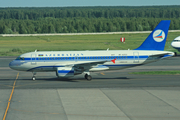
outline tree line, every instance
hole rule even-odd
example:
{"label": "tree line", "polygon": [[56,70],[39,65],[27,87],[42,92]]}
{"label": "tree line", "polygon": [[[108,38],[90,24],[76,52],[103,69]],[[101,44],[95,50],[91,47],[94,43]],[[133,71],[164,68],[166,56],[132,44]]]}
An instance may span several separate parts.
{"label": "tree line", "polygon": [[29,19],[32,20],[36,20],[40,18],[50,17],[57,18],[71,18],[75,17],[94,18],[102,18],[100,17],[107,18],[112,18],[116,17],[127,18],[137,17],[150,18],[179,18],[180,16],[180,5],[176,5],[178,6],[157,6],[133,7],[120,6],[112,7],[63,7],[55,8],[57,7],[52,8],[46,7],[48,8],[0,8],[0,19],[10,19],[25,20]]}
{"label": "tree line", "polygon": [[180,6],[163,6],[141,7],[122,7],[85,7],[53,8],[0,8],[0,34],[24,34],[47,33],[72,33],[95,32],[107,32],[130,31],[142,31],[153,30],[156,25],[163,19],[170,19],[171,21],[170,29],[175,30],[180,29]]}

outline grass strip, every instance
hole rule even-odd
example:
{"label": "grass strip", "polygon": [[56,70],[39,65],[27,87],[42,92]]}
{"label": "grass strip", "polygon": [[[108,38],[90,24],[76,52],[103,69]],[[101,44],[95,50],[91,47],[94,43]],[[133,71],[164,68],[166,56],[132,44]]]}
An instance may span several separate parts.
{"label": "grass strip", "polygon": [[175,70],[171,71],[153,71],[139,72],[132,72],[129,74],[143,75],[180,75],[180,70]]}
{"label": "grass strip", "polygon": [[[64,36],[36,36],[8,37],[4,37],[0,36],[0,56],[18,56],[24,53],[28,52],[32,52],[36,50],[36,49],[42,51],[66,51],[93,50],[105,50],[109,47],[109,50],[123,50],[134,49],[140,46],[145,39],[146,39],[149,34],[150,33],[138,33],[136,34],[115,34],[111,35],[107,34],[103,35],[80,35],[72,36],[68,35]],[[177,32],[173,33],[169,33],[165,48],[166,51],[171,51],[176,52],[178,51],[171,47],[171,43],[173,39],[179,36],[180,32]],[[121,37],[127,38],[126,39],[125,43],[120,42]]]}

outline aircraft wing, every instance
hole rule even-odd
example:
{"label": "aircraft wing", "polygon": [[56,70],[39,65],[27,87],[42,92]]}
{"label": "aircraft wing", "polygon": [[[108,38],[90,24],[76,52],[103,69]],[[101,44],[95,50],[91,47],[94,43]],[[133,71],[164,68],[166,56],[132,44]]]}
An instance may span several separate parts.
{"label": "aircraft wing", "polygon": [[67,67],[73,67],[75,70],[80,72],[81,73],[85,71],[89,71],[89,69],[90,69],[97,66],[97,65],[101,64],[101,65],[105,63],[106,62],[111,62],[115,63],[115,61],[116,59],[112,60],[108,60],[100,61],[95,61],[89,62],[89,61],[81,63],[73,64],[64,65]]}
{"label": "aircraft wing", "polygon": [[73,64],[66,65],[66,67],[74,67],[75,70],[81,72],[87,71],[92,68],[100,64],[104,64],[106,62],[111,62],[109,61],[105,60],[107,61],[96,61],[92,62],[94,61],[90,62],[85,62],[81,63]]}

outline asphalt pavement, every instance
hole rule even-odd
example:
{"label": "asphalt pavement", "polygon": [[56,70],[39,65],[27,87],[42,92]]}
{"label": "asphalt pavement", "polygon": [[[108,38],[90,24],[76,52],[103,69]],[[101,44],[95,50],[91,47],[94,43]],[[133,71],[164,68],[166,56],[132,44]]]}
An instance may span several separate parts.
{"label": "asphalt pavement", "polygon": [[32,72],[20,72],[12,70],[8,67],[9,62],[16,58],[12,57],[0,57],[0,117],[4,120],[42,120],[46,119],[57,120],[61,119],[65,120],[121,120],[179,120],[180,118],[180,79],[180,75],[136,75],[130,74],[131,72],[142,71],[153,71],[180,70],[180,57],[175,57],[148,64],[143,66],[114,71],[96,72],[91,74],[93,79],[91,82],[84,79],[84,75],[80,75],[67,79],[60,79],[56,78],[56,74],[53,72],[37,73],[37,81],[32,81]]}

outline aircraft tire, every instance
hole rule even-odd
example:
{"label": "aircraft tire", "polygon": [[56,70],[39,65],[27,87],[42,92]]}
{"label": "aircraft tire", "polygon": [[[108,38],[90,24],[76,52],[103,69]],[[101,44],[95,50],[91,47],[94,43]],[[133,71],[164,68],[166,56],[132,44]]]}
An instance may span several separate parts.
{"label": "aircraft tire", "polygon": [[85,74],[84,78],[85,77],[86,80],[88,75],[89,74]]}
{"label": "aircraft tire", "polygon": [[93,80],[91,79],[93,78],[89,75],[88,74],[86,79],[89,81]]}
{"label": "aircraft tire", "polygon": [[32,79],[34,81],[37,79],[33,76]]}
{"label": "aircraft tire", "polygon": [[177,56],[177,52],[174,52],[174,56]]}

